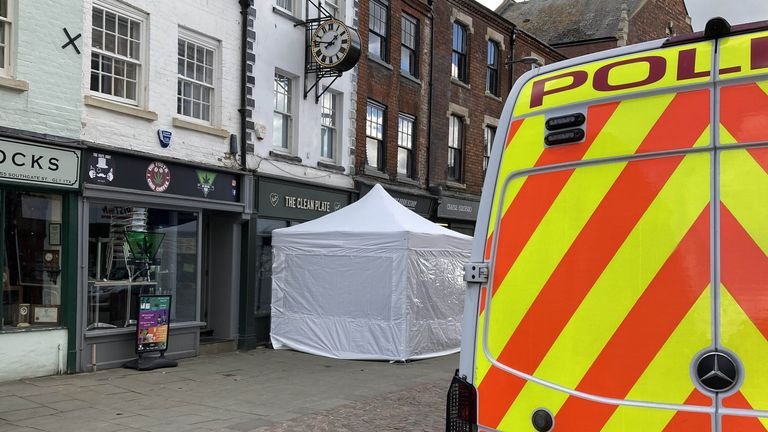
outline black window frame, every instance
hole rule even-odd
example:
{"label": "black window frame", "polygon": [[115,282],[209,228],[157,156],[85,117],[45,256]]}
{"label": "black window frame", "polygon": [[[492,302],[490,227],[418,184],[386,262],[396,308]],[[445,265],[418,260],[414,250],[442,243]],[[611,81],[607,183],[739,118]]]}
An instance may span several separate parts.
{"label": "black window frame", "polygon": [[500,96],[500,79],[499,66],[500,44],[496,41],[492,39],[489,39],[487,45],[487,62],[486,85],[486,92],[494,96]]}
{"label": "black window frame", "polygon": [[[403,13],[401,18],[401,54],[400,69],[413,77],[418,78],[419,67],[419,56],[417,55],[419,44],[419,23],[418,19],[408,14]],[[410,38],[408,33],[409,27],[412,32],[412,47],[408,43]],[[404,66],[403,61],[408,58],[408,64]]]}
{"label": "black window frame", "polygon": [[[398,118],[398,152],[397,175],[412,179],[414,175],[414,163],[413,152],[415,145],[416,117],[405,113],[399,113]],[[401,172],[401,167],[400,160],[401,154],[406,154],[405,173]],[[404,122],[408,122],[410,125],[410,130],[406,131],[402,126]]]}
{"label": "black window frame", "polygon": [[[454,21],[452,28],[452,54],[451,63],[452,61],[451,73],[451,77],[465,83],[468,83],[468,66],[467,62],[468,40],[469,31],[466,25],[458,21]],[[462,37],[459,39],[456,37],[458,36]]]}
{"label": "black window frame", "polygon": [[[448,131],[449,135],[448,140],[447,180],[459,183],[463,182],[463,154],[465,139],[465,118],[456,114],[451,114],[449,118],[449,126]],[[454,121],[456,126],[454,129]]]}
{"label": "black window frame", "polygon": [[[389,59],[388,55],[389,21],[389,2],[386,0],[371,0],[369,14],[369,32],[368,53],[375,56],[386,63]],[[379,52],[372,51],[371,39],[376,38],[379,42]],[[374,28],[375,23],[381,25]],[[377,17],[377,10],[381,14]]]}
{"label": "black window frame", "polygon": [[484,137],[483,141],[484,147],[483,152],[483,171],[486,172],[489,164],[490,154],[492,149],[493,141],[495,138],[497,131],[497,127],[492,125],[486,125],[484,129]]}
{"label": "black window frame", "polygon": [[[371,167],[383,172],[385,167],[386,122],[387,111],[386,106],[369,99],[367,103],[366,112],[366,166]],[[374,140],[376,144],[377,157],[375,166],[369,163],[369,150],[370,145]],[[381,120],[378,122],[372,121],[371,110],[376,110],[380,112],[380,116],[375,117]],[[380,135],[376,132],[380,130]]]}

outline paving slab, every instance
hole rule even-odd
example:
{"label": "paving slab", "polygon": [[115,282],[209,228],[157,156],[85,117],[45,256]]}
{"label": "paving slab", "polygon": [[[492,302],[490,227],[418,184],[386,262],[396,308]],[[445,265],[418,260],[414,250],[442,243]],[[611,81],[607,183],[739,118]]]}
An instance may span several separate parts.
{"label": "paving slab", "polygon": [[257,349],[252,351],[217,354],[181,360],[178,367],[144,372],[125,369],[111,369],[66,376],[43,377],[0,384],[0,432],[31,430],[49,432],[91,431],[102,432],[253,432],[314,431],[359,432],[399,430],[420,431],[444,431],[443,421],[445,393],[458,363],[458,355],[410,362],[403,364],[378,361],[350,361],[325,358],[288,350]]}

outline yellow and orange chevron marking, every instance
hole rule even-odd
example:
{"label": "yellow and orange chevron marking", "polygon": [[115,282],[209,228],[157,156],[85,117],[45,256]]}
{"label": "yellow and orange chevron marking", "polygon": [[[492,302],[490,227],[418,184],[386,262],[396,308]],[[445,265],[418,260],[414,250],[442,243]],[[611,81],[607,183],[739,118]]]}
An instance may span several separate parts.
{"label": "yellow and orange chevron marking", "polygon": [[[768,349],[768,301],[765,290],[768,279],[768,208],[760,204],[768,195],[768,148],[724,150],[721,157],[721,280],[720,309],[722,324],[721,336],[723,346],[737,353],[742,362],[748,378],[736,394],[725,399],[723,403],[725,407],[765,410],[768,406],[768,374],[764,372],[764,364]],[[752,419],[726,416],[723,420],[723,430],[727,432],[738,431],[768,431],[768,419]],[[732,136],[734,142],[753,140],[753,136],[745,130],[730,124],[724,119],[721,134],[728,133],[728,126],[737,131]]]}
{"label": "yellow and orange chevron marking", "polygon": [[[617,156],[710,146],[710,94],[708,89],[597,105],[588,108],[587,138],[582,144],[544,150],[539,144],[543,137],[543,115],[515,120],[504,153],[490,226],[499,232],[488,232],[488,256],[494,238],[504,239],[496,246],[492,285],[483,294],[492,296],[490,314],[481,306],[478,329],[478,346],[487,336],[487,350],[498,363],[560,385],[598,396],[620,399],[713,407],[713,400],[695,389],[688,371],[695,354],[712,344],[711,233],[720,232],[721,281],[720,289],[721,345],[739,355],[748,378],[738,392],[724,399],[724,407],[768,410],[768,373],[762,372],[768,353],[768,211],[768,148],[727,149],[720,153],[721,178],[718,226],[713,226],[710,183],[712,151],[559,169],[517,177],[504,184],[511,173],[529,168]],[[583,432],[612,431],[707,431],[712,427],[711,415],[594,403],[518,378],[493,366],[482,349],[478,349],[474,382],[478,389],[480,425],[501,430],[530,430],[530,414],[542,406],[553,412],[559,429]],[[719,136],[723,145],[768,142],[768,83],[747,83],[722,88]],[[768,431],[768,419],[724,415],[723,432]]]}
{"label": "yellow and orange chevron marking", "polygon": [[[633,370],[600,395],[624,398],[709,283],[709,155],[695,154],[585,167],[517,178],[509,185],[497,234],[505,240],[498,245],[494,270],[492,306],[504,313],[491,313],[488,338],[490,352],[500,363],[574,389],[583,381],[587,391],[615,373],[617,357]],[[542,166],[584,160],[709,145],[709,90],[702,90],[594,106],[589,108],[586,143],[542,151],[530,166]],[[585,409],[564,395],[521,380],[494,367],[479,353],[476,375],[480,400],[480,424],[517,431],[519,418],[530,424],[530,414],[536,405],[559,410]],[[675,248],[689,243],[703,252],[702,261],[694,266],[698,277],[685,280],[693,285],[669,305],[670,315],[645,347],[638,347],[638,356],[624,349],[641,332],[644,336],[648,320],[657,320],[658,309],[650,306],[669,294],[664,282],[653,283],[655,274],[664,268],[674,284],[689,276],[691,262],[676,256]],[[538,117],[528,117],[518,127],[506,152],[524,154],[531,138],[541,143],[543,128],[534,125],[535,132],[525,133],[527,122],[540,123]],[[689,363],[696,351],[709,344],[706,322],[701,326],[704,338],[687,336],[691,352],[684,362]],[[579,431],[599,430],[608,422],[615,407],[594,417],[595,426],[578,426]],[[693,389],[685,367],[681,375],[688,380],[672,403],[684,403]],[[508,162],[500,181],[504,181],[513,163]],[[684,119],[694,125],[688,129],[678,127]],[[587,403],[597,413],[606,408]],[[683,202],[682,211],[668,212]],[[503,200],[497,194],[496,206]]]}

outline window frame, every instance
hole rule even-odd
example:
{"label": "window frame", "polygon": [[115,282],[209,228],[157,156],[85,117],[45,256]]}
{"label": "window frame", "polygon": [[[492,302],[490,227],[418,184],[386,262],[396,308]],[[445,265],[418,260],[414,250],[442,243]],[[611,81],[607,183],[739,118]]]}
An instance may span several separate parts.
{"label": "window frame", "polygon": [[[294,139],[295,109],[295,83],[296,79],[290,75],[277,69],[275,69],[273,79],[273,136],[272,143],[274,147],[287,152],[292,152]],[[286,111],[279,111],[277,108],[277,84],[278,77],[283,78],[287,81],[288,87],[285,93],[280,93],[286,96]],[[277,135],[274,126],[274,118],[279,115],[282,116],[283,121],[287,120],[287,125],[285,128],[285,146],[282,142],[278,144],[276,140]]]}
{"label": "window frame", "polygon": [[[389,0],[370,0],[369,21],[369,30],[368,53],[385,62],[389,62],[389,57],[388,53],[389,49],[389,44],[390,10]],[[375,16],[375,12],[374,11],[377,6],[384,11],[383,21],[378,21],[383,24],[385,34],[382,34],[373,28],[373,24]],[[370,43],[372,36],[376,36],[379,41],[379,52],[375,52],[371,50],[372,45]]]}
{"label": "window frame", "polygon": [[[176,114],[186,120],[216,127],[219,123],[219,113],[217,109],[220,95],[221,83],[220,73],[221,63],[220,54],[221,56],[221,42],[185,28],[179,28],[179,32],[177,36],[177,43],[183,40],[187,43],[191,43],[199,47],[212,51],[213,63],[211,67],[211,72],[212,76],[210,84],[191,79],[178,73],[177,67],[177,108]],[[188,81],[195,85],[201,85],[210,88],[208,120],[186,115],[179,112],[179,97],[181,97],[178,85],[183,81]],[[177,53],[177,66],[179,58]]]}
{"label": "window frame", "polygon": [[[464,83],[469,83],[467,58],[468,54],[468,48],[469,44],[468,40],[469,32],[469,27],[465,24],[457,20],[452,23],[452,40],[451,69],[451,77]],[[457,31],[461,31],[458,34],[462,36],[461,45],[457,47]]]}
{"label": "window frame", "polygon": [[487,57],[486,66],[487,66],[486,73],[486,92],[494,96],[499,97],[500,95],[500,71],[499,64],[500,46],[499,42],[493,39],[489,39],[487,43],[487,49],[486,53]]}
{"label": "window frame", "polygon": [[[149,19],[148,15],[125,4],[110,0],[100,0],[93,3],[90,13],[90,48],[91,65],[89,69],[90,79],[88,85],[89,94],[96,97],[132,106],[143,107],[146,101],[147,66],[148,33]],[[117,16],[116,27],[120,17],[125,17],[133,21],[137,21],[140,26],[138,33],[139,38],[137,51],[138,59],[134,59],[129,56],[123,56],[117,53],[113,53],[96,47],[94,42],[93,35],[95,29],[93,20],[94,8],[98,8],[105,12],[109,12]],[[105,55],[113,60],[117,59],[132,64],[136,65],[136,81],[135,86],[136,98],[132,99],[92,89],[94,54],[99,55],[102,62]],[[98,72],[100,79],[103,71],[99,69]],[[126,71],[125,82],[129,79]],[[130,34],[130,22],[129,24],[129,36]],[[114,81],[112,86],[114,90]]]}
{"label": "window frame", "polygon": [[[336,161],[339,145],[339,137],[340,109],[341,94],[328,89],[321,97],[319,102],[321,118],[320,121],[321,130],[320,149],[320,159],[331,161]],[[326,112],[326,98],[330,98],[331,103],[330,112],[330,118],[333,124],[329,125],[325,124],[324,120],[324,116]],[[324,146],[323,133],[324,130],[329,130],[331,137],[330,146]],[[329,148],[331,153],[330,156],[326,155],[324,149],[325,147]]]}
{"label": "window frame", "polygon": [[488,124],[484,126],[483,153],[483,171],[486,172],[489,164],[490,158],[490,154],[492,149],[493,141],[495,138],[498,128],[495,126]]}
{"label": "window frame", "polygon": [[332,16],[337,19],[344,21],[344,0],[322,0],[322,5],[325,10]]}
{"label": "window frame", "polygon": [[6,16],[0,16],[0,22],[3,26],[2,35],[3,36],[2,43],[3,53],[1,58],[0,56],[0,76],[7,77],[11,77],[12,75],[13,66],[12,61],[14,57],[13,52],[14,54],[15,41],[13,37],[14,31],[14,0],[0,0],[1,1],[5,1],[6,12]]}
{"label": "window frame", "polygon": [[[419,66],[419,58],[418,53],[420,38],[420,28],[418,19],[406,13],[402,13],[401,20],[401,53],[400,70],[415,78],[418,78]],[[409,46],[406,42],[406,23],[412,25],[413,33],[413,46]],[[409,69],[404,68],[403,61],[406,57],[406,53],[410,54],[409,58]]]}
{"label": "window frame", "polygon": [[[386,166],[385,162],[386,154],[385,148],[386,138],[386,121],[387,111],[386,106],[369,99],[366,106],[366,152],[365,165],[383,172]],[[376,165],[370,165],[368,154],[369,146],[373,141],[376,141],[377,149],[377,156]],[[371,110],[376,110],[380,112],[380,116],[375,117],[381,121],[377,122],[372,121],[372,116],[369,114]],[[380,130],[380,134],[375,134],[376,130]],[[370,133],[374,131],[374,134]]]}
{"label": "window frame", "polygon": [[[398,147],[397,166],[397,175],[402,177],[413,178],[414,174],[414,164],[413,151],[415,146],[416,130],[416,117],[405,113],[399,113],[398,118],[398,138],[397,143]],[[401,169],[401,152],[406,154],[406,162],[404,173]],[[410,126],[408,131],[404,130],[402,126],[405,122]]]}
{"label": "window frame", "polygon": [[[465,139],[465,125],[466,119],[459,115],[453,113],[449,116],[448,141],[448,157],[446,171],[447,172],[446,179],[453,182],[462,183],[463,179],[463,155]],[[454,130],[454,123],[456,127]]]}

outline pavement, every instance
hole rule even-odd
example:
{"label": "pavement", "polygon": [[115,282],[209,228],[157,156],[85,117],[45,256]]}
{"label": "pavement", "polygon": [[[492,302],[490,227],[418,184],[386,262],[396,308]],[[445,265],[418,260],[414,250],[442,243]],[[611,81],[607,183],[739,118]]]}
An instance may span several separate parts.
{"label": "pavement", "polygon": [[458,354],[438,358],[401,363],[337,360],[291,351],[260,348],[251,351],[209,355],[180,360],[179,367],[142,372],[126,369],[114,369],[73,375],[53,376],[0,383],[0,432],[81,432],[198,432],[209,431],[242,432],[326,431],[343,432],[396,431],[444,431],[445,397],[451,377],[458,366]]}

